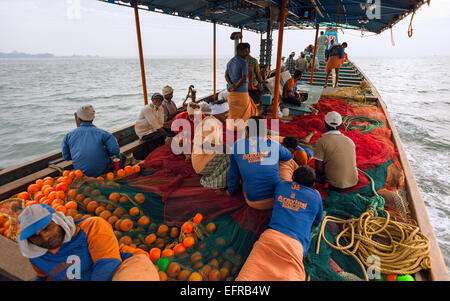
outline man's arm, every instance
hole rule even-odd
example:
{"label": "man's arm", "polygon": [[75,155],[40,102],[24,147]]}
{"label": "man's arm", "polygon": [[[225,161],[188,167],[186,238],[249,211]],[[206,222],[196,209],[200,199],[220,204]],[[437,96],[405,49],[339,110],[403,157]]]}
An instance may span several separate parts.
{"label": "man's arm", "polygon": [[81,229],[86,233],[88,246],[89,251],[92,259],[93,265],[91,277],[91,281],[110,281],[112,278],[116,270],[122,262],[119,249],[119,244],[111,226],[108,222],[99,217],[91,217],[82,224],[80,224]]}
{"label": "man's arm", "polygon": [[116,138],[110,133],[109,133],[105,131],[104,133],[103,142],[109,155],[111,156],[115,155],[119,155],[120,151],[120,148]]}
{"label": "man's arm", "polygon": [[322,199],[319,192],[317,190],[316,192],[318,196],[319,208],[315,218],[313,222],[313,226],[315,226],[319,225],[322,219],[323,212],[323,208]]}
{"label": "man's arm", "polygon": [[62,153],[64,160],[68,161],[71,160],[71,156],[70,149],[68,143],[68,136],[66,135],[63,140],[62,143],[61,147],[62,149]]}

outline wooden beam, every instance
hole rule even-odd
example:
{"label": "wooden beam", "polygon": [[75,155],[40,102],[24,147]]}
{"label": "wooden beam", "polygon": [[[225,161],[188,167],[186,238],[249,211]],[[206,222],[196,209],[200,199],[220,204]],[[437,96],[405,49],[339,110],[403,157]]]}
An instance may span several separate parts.
{"label": "wooden beam", "polygon": [[278,38],[277,53],[276,66],[275,79],[274,96],[273,103],[272,118],[277,119],[278,115],[279,93],[278,93],[280,86],[281,61],[284,26],[286,15],[286,4],[287,0],[282,0],[280,15],[279,28]]}
{"label": "wooden beam", "polygon": [[136,0],[134,3],[134,7],[135,19],[137,35],[138,45],[139,55],[140,61],[141,75],[143,88],[144,100],[144,104],[147,105],[148,103],[145,72],[144,62],[142,44],[141,38],[140,23],[139,19],[138,4]]}

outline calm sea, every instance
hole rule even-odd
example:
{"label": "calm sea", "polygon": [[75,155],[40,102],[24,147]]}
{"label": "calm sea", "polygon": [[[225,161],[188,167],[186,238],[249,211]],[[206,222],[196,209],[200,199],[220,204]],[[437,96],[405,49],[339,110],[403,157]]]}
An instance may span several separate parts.
{"label": "calm sea", "polygon": [[[137,59],[44,59],[24,60],[0,60],[0,168],[7,168],[59,149],[64,135],[75,127],[73,113],[82,104],[92,104],[96,111],[95,124],[99,127],[111,131],[133,123],[144,103],[142,93],[139,64]],[[450,60],[440,57],[424,58],[353,58],[354,62],[362,69],[375,85],[386,103],[390,114],[398,130],[424,200],[444,257],[448,267],[450,266],[450,176],[450,133],[450,83],[448,79]],[[189,85],[194,84],[198,98],[211,94],[213,88],[212,61],[208,59],[145,59],[148,94],[160,91],[167,83],[174,88],[174,101],[181,105],[187,94]],[[225,85],[224,73],[226,60],[222,59],[217,64],[217,89],[223,89]]]}

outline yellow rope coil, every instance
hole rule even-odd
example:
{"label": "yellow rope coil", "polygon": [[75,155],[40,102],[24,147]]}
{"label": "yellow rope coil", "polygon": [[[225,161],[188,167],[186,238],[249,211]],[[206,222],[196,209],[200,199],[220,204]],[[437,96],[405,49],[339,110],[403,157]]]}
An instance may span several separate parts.
{"label": "yellow rope coil", "polygon": [[[359,219],[350,219],[346,220],[330,216],[325,217],[322,223],[317,243],[316,254],[319,253],[321,239],[323,239],[329,246],[355,258],[361,267],[366,280],[369,280],[366,270],[374,264],[368,259],[372,256],[378,256],[380,260],[380,267],[375,267],[380,273],[387,274],[413,274],[423,269],[431,269],[431,260],[429,256],[430,248],[430,244],[429,240],[420,230],[417,226],[411,224],[403,223],[391,220],[389,212],[382,210],[377,210],[385,212],[387,218],[375,217],[374,210],[371,209],[362,214]],[[335,246],[325,238],[324,232],[327,222],[333,222],[342,225],[343,229],[336,237]],[[346,245],[340,245],[344,241]]]}

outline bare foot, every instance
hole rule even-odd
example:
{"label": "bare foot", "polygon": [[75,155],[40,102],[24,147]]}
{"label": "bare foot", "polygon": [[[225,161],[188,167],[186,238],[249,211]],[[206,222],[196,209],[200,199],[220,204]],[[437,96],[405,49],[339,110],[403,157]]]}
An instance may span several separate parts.
{"label": "bare foot", "polygon": [[311,139],[312,139],[312,137],[318,132],[314,131],[311,131],[311,132],[306,135],[306,136],[299,140],[301,141],[309,144]]}

